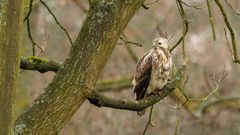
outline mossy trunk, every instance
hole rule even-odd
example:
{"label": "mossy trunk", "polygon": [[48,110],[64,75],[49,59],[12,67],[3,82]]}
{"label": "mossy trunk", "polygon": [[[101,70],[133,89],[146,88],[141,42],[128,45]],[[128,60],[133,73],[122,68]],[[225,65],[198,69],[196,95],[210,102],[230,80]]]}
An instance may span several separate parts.
{"label": "mossy trunk", "polygon": [[23,0],[1,0],[0,3],[0,135],[13,135],[14,119],[14,110],[15,98],[17,86],[19,67],[20,54],[20,50],[22,42],[22,30],[23,16],[22,18]]}
{"label": "mossy trunk", "polygon": [[15,127],[15,133],[22,134],[38,134],[45,135],[57,134],[62,128],[91,93],[95,86],[97,80],[113,49],[120,35],[132,17],[142,4],[143,0],[89,0],[90,6],[87,17],[75,42],[71,49],[68,57],[61,68],[58,71],[53,80],[45,90],[45,92],[39,96],[29,108],[17,119]]}

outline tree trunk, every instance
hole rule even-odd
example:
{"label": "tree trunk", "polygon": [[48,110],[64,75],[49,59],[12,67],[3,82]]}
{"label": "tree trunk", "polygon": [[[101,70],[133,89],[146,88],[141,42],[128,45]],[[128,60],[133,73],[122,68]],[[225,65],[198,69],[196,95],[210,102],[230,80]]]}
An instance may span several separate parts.
{"label": "tree trunk", "polygon": [[23,0],[1,0],[0,3],[0,135],[13,135],[14,119],[14,108],[16,91],[18,78],[20,54],[20,50],[22,42],[22,25],[23,19],[22,15],[23,5]]}
{"label": "tree trunk", "polygon": [[44,93],[39,96],[34,102],[30,108],[17,119],[15,127],[15,132],[19,134],[39,134],[44,135],[57,134],[91,93],[95,86],[97,79],[108,59],[120,35],[132,17],[142,4],[144,0],[93,0],[89,0],[90,6],[87,17],[82,27],[77,39],[71,49],[68,57],[61,68],[58,71],[53,80],[46,89]]}

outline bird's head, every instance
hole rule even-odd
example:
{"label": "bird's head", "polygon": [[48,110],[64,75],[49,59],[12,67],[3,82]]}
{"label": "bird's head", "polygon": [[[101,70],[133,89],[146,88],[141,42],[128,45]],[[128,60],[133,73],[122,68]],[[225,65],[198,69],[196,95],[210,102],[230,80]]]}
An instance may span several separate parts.
{"label": "bird's head", "polygon": [[156,28],[160,36],[161,37],[159,37],[155,39],[154,38],[153,45],[154,49],[156,47],[162,47],[166,49],[168,49],[169,48],[168,43],[169,39],[168,41],[166,34],[163,33],[159,27],[158,25]]}
{"label": "bird's head", "polygon": [[154,39],[153,43],[153,47],[162,47],[166,49],[168,49],[169,45],[168,47],[168,40],[167,39],[163,37],[159,37],[159,38]]}

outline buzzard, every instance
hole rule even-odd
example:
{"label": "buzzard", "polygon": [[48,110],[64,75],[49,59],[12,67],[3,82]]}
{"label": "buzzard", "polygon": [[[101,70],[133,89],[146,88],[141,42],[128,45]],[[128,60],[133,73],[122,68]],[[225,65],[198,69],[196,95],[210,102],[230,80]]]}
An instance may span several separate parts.
{"label": "buzzard", "polygon": [[[135,100],[140,100],[146,97],[150,94],[154,92],[158,89],[162,89],[167,83],[170,78],[172,70],[172,59],[169,51],[168,50],[168,41],[166,36],[158,29],[159,34],[160,33],[161,37],[157,38],[153,41],[153,47],[147,52],[145,54],[138,62],[136,67],[136,71],[132,82],[134,86],[133,88],[134,90]],[[139,112],[138,111],[138,115],[143,115],[145,111],[144,110]]]}

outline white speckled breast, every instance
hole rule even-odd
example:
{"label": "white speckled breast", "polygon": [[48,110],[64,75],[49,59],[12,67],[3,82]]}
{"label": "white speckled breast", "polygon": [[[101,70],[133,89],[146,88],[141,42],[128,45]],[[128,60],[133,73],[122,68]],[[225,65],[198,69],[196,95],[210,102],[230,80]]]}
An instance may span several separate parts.
{"label": "white speckled breast", "polygon": [[151,77],[149,85],[147,92],[150,93],[152,93],[156,88],[160,89],[164,87],[167,83],[170,78],[172,70],[172,60],[169,51],[165,49],[166,50],[162,50],[165,48],[157,48],[154,53],[153,55],[153,59],[152,63],[153,67],[152,68]]}

